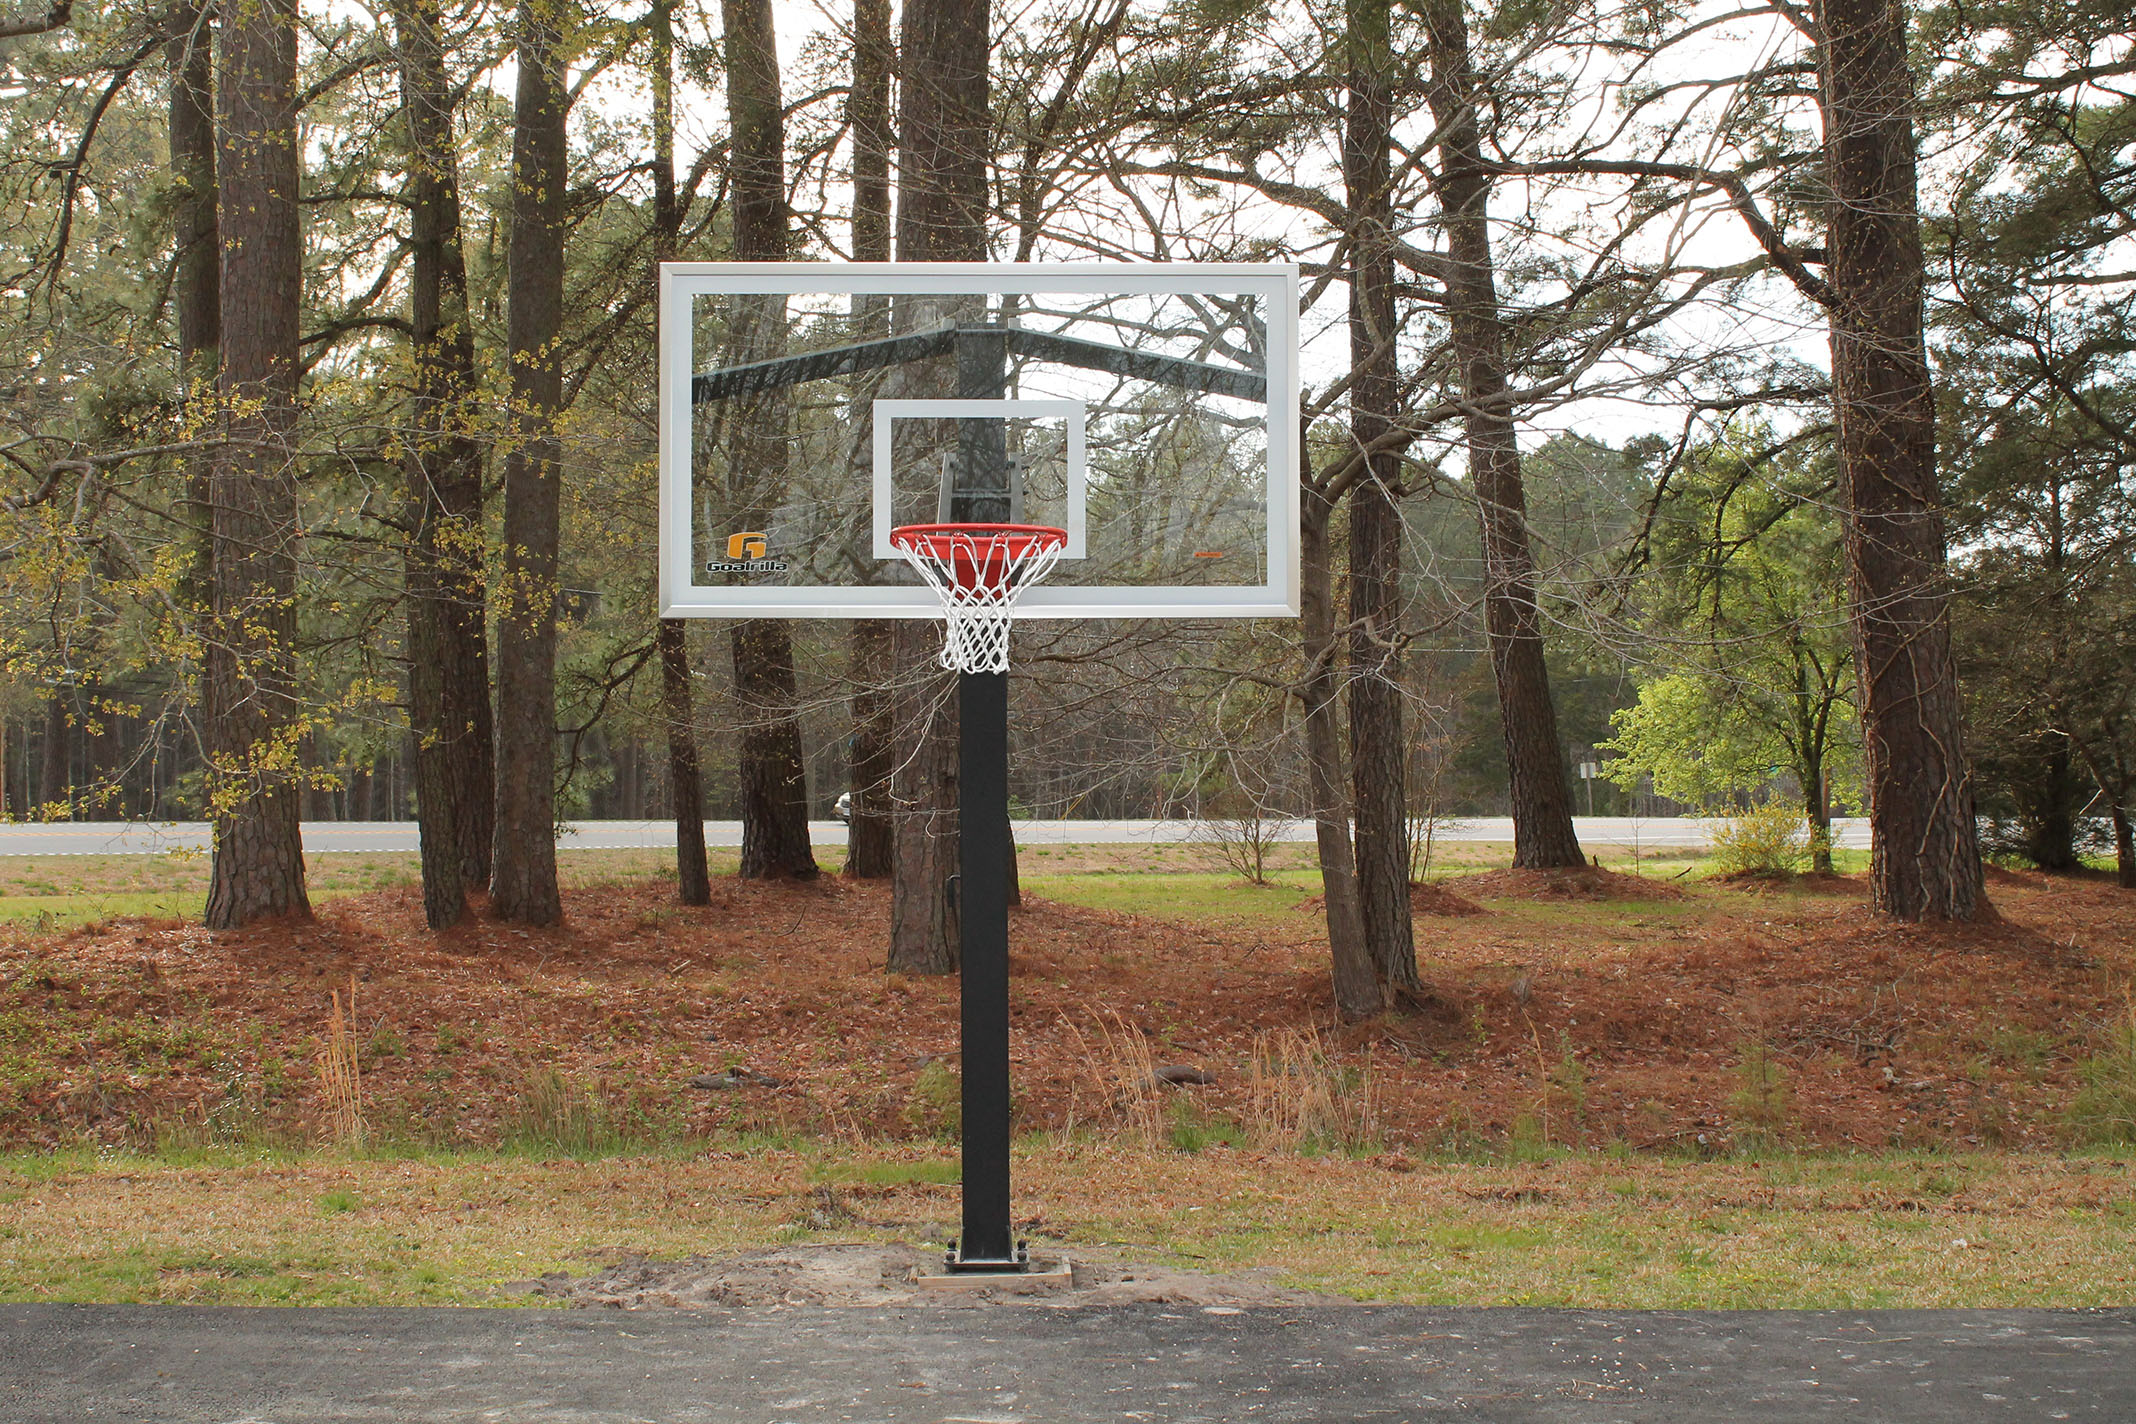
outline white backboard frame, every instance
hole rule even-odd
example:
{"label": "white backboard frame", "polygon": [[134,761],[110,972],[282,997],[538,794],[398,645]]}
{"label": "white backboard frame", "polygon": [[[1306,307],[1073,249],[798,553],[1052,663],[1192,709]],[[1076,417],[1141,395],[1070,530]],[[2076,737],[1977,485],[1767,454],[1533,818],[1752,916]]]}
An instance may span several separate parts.
{"label": "white backboard frame", "polygon": [[[1150,263],[667,263],[660,264],[658,392],[659,474],[658,581],[661,617],[941,618],[938,596],[920,585],[837,586],[817,588],[700,585],[693,580],[691,471],[693,302],[698,296],[762,294],[983,295],[1028,293],[1162,295],[1226,292],[1256,295],[1266,313],[1268,366],[1266,578],[1262,584],[1212,587],[1109,585],[1040,585],[1021,594],[1018,618],[1293,618],[1299,616],[1298,521],[1298,268],[1292,264]],[[871,487],[878,557],[885,549],[887,500]],[[877,420],[874,484],[884,481],[888,465],[881,447],[888,421]],[[1066,401],[987,402],[989,415],[1007,405],[1066,407]],[[1080,445],[1080,417],[1068,424]]]}

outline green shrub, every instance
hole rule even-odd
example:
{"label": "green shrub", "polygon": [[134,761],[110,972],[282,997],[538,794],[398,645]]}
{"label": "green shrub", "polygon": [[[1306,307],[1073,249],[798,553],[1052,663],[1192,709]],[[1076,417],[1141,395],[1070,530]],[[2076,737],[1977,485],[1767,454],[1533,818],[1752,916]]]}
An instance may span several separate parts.
{"label": "green shrub", "polygon": [[1769,802],[1717,823],[1713,829],[1711,859],[1719,874],[1793,875],[1803,868],[1810,849],[1808,824],[1799,811]]}

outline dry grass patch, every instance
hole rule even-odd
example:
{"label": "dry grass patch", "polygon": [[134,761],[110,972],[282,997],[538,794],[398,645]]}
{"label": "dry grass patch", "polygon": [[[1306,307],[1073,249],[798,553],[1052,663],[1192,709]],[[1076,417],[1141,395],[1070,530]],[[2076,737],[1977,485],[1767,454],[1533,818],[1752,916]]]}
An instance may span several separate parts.
{"label": "dry grass patch", "polygon": [[[1273,1267],[1285,1284],[1386,1302],[1642,1307],[2108,1306],[2126,1303],[2136,1285],[2136,1181],[2123,1161],[1993,1156],[1673,1163],[1590,1155],[1504,1166],[1328,1158],[1215,1148],[1197,1155],[1080,1143],[1038,1143],[1019,1150],[1016,1199],[1024,1230],[1086,1256],[1149,1260],[1219,1272]],[[506,1284],[553,1272],[584,1275],[621,1259],[717,1255],[771,1242],[848,1240],[938,1243],[954,1231],[958,1191],[941,1149],[877,1147],[718,1151],[695,1157],[546,1162],[495,1157],[393,1161],[328,1159],[167,1165],[145,1160],[15,1159],[0,1171],[0,1299],[171,1302],[236,1304],[508,1303]],[[822,1212],[827,1188],[841,1206],[833,1225]]]}

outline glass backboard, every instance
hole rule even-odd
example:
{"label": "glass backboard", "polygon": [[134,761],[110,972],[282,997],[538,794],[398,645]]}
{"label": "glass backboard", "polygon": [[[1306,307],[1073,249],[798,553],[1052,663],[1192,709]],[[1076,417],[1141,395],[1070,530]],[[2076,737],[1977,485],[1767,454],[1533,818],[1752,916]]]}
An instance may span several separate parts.
{"label": "glass backboard", "polygon": [[940,617],[940,604],[888,542],[895,526],[942,522],[1045,524],[1067,529],[1070,544],[1046,583],[1023,594],[1018,618],[1296,616],[1297,271],[1288,264],[666,264],[661,267],[660,579],[662,616]]}

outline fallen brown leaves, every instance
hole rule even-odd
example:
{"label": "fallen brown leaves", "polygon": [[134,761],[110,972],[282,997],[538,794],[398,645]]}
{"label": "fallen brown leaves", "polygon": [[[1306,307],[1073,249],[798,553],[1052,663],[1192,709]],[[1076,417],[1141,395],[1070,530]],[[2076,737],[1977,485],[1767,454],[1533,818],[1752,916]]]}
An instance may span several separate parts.
{"label": "fallen brown leaves", "polygon": [[[423,930],[416,891],[386,890],[335,901],[314,922],[221,933],[145,922],[0,944],[0,1021],[9,1058],[0,1090],[0,1139],[19,1145],[142,1138],[250,1113],[254,1129],[318,1136],[322,1104],[313,1066],[335,989],[357,982],[365,1114],[374,1131],[448,1142],[494,1143],[545,1073],[597,1090],[619,1116],[679,1130],[773,1129],[859,1138],[933,1130],[915,1085],[930,1062],[955,1059],[955,981],[884,974],[888,888],[827,878],[811,884],[718,883],[711,907],[677,907],[665,881],[577,890],[562,929],[530,932],[479,919],[441,936]],[[1410,1149],[1525,1133],[1567,1142],[1720,1150],[1741,1134],[1745,1109],[1745,1053],[1761,1045],[1784,1076],[1783,1136],[1798,1145],[2052,1144],[2083,1057],[2124,1004],[2136,942],[2130,895],[2099,879],[1998,878],[1998,925],[1908,928],[1874,921],[1848,881],[1794,890],[1670,887],[1605,872],[1493,872],[1439,893],[1486,912],[1443,911],[1418,923],[1429,1010],[1329,1033],[1341,1064],[1369,1077],[1381,1138]],[[1256,1035],[1332,1026],[1321,924],[1308,914],[1200,923],[1033,901],[1014,916],[1015,1075],[1021,1121],[1034,1128],[1114,1124],[1114,1066],[1090,1060],[1100,1016],[1146,1038],[1155,1060],[1202,1068],[1215,1082],[1165,1089],[1209,1117],[1241,1115]]]}

